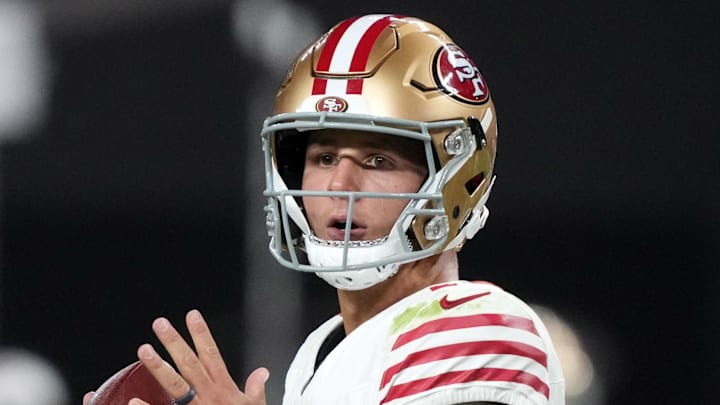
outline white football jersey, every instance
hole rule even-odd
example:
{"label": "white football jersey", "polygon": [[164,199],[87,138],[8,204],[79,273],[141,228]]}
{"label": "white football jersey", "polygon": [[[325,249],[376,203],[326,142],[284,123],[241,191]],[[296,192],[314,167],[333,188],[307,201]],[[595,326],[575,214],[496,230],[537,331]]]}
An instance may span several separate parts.
{"label": "white football jersey", "polygon": [[288,371],[283,405],[385,405],[418,404],[446,405],[477,401],[496,402],[511,405],[564,405],[564,382],[559,362],[546,328],[532,309],[516,297],[489,283],[458,281],[431,286],[406,297],[362,324],[332,348],[316,369],[318,352],[329,335],[343,327],[341,315],[331,318],[310,334],[299,350]]}

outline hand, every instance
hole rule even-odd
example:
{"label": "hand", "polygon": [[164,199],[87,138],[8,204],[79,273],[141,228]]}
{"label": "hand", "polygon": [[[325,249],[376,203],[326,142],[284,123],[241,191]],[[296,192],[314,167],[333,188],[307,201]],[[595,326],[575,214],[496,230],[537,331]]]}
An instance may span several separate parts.
{"label": "hand", "polygon": [[[270,375],[266,368],[259,368],[252,372],[246,381],[244,393],[240,390],[228,372],[226,365],[207,325],[199,311],[191,309],[186,316],[186,323],[194,345],[194,351],[166,318],[159,318],[154,321],[152,327],[156,335],[172,358],[178,371],[161,358],[150,344],[144,344],[139,347],[137,353],[139,359],[170,395],[175,398],[180,398],[187,394],[191,387],[195,390],[197,396],[187,405],[266,405],[265,392],[265,383]],[[145,401],[133,398],[128,405],[148,405]]]}

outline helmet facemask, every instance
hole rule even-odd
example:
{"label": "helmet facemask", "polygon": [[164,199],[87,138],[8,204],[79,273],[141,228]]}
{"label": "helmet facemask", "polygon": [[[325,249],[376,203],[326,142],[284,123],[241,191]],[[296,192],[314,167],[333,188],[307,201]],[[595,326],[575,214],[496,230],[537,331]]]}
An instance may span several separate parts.
{"label": "helmet facemask", "polygon": [[[461,119],[435,123],[414,122],[357,115],[349,122],[349,114],[323,113],[288,114],[266,120],[263,135],[267,174],[267,210],[268,230],[271,237],[270,250],[280,263],[296,270],[314,272],[337,288],[348,289],[366,288],[390,277],[397,271],[399,265],[433,255],[447,245],[449,228],[443,204],[442,186],[475,150],[476,142]],[[422,142],[423,159],[427,168],[427,177],[416,193],[381,193],[362,191],[301,190],[302,171],[308,135],[312,130],[338,128],[398,136]],[[388,233],[372,240],[352,240],[351,234],[355,205],[358,200],[371,198],[408,201]],[[303,207],[303,198],[338,198],[347,200],[347,216],[344,220],[344,238],[340,240],[327,240],[318,238],[313,231]],[[431,134],[440,132],[452,134],[456,139],[447,142],[455,155],[440,169]],[[419,239],[413,224],[421,217],[424,228]]]}

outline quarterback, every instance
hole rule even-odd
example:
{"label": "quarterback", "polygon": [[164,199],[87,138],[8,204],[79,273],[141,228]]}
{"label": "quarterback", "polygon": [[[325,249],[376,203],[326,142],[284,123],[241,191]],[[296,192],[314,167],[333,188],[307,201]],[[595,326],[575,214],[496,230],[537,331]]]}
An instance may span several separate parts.
{"label": "quarterback", "polygon": [[[437,26],[416,18],[391,15],[369,15],[343,20],[303,51],[291,66],[278,91],[273,112],[266,120],[261,133],[265,157],[267,213],[270,253],[280,264],[298,271],[314,273],[336,288],[340,312],[313,331],[300,347],[286,377],[283,405],[330,405],[471,404],[564,405],[564,381],[555,350],[543,322],[523,301],[490,282],[460,280],[457,253],[483,226],[490,212],[486,206],[495,179],[493,173],[497,141],[497,117],[488,85],[471,57]],[[154,330],[172,357],[178,370],[168,367],[149,344],[139,347],[138,356],[168,392],[184,404],[265,404],[264,385],[269,373],[263,367],[250,374],[242,392],[227,374],[210,332],[197,310],[189,312],[187,322],[195,347],[191,348],[165,319],[157,319]]]}

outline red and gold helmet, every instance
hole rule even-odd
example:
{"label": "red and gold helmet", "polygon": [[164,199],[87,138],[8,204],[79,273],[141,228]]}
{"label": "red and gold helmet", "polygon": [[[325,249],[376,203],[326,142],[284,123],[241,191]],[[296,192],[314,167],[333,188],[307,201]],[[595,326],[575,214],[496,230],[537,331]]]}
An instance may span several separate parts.
{"label": "red and gold helmet", "polygon": [[[302,52],[292,64],[277,94],[272,116],[266,119],[262,132],[266,164],[267,218],[271,252],[280,263],[297,270],[315,272],[337,288],[362,289],[386,279],[396,272],[400,264],[420,259],[450,249],[458,249],[483,226],[489,212],[485,205],[492,187],[497,135],[496,115],[487,84],[469,55],[437,26],[420,19],[393,15],[367,15],[342,21]],[[373,241],[324,241],[315,239],[302,209],[301,197],[312,195],[354,199],[372,196],[359,193],[301,190],[303,142],[299,141],[307,132],[327,128],[346,129],[395,135],[424,141],[428,171],[427,181],[417,192],[384,197],[410,200],[387,237]],[[347,224],[353,219],[349,211]]]}

